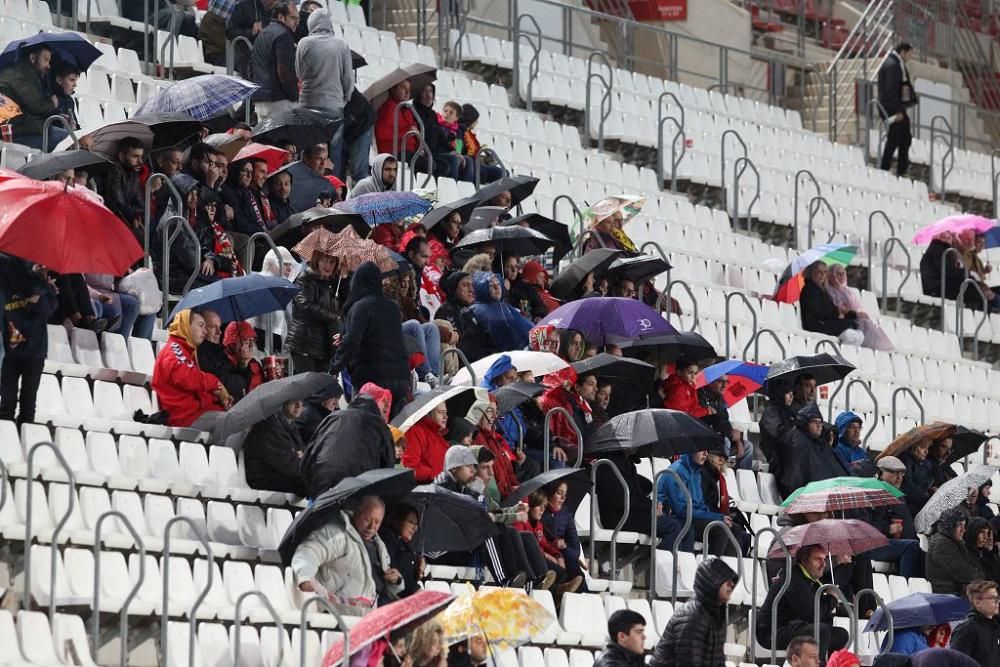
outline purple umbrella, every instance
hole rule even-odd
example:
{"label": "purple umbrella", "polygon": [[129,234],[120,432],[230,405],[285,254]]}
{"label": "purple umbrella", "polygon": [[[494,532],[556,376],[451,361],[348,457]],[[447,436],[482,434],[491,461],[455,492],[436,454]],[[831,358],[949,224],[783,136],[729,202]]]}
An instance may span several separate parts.
{"label": "purple umbrella", "polygon": [[576,329],[581,331],[589,343],[599,347],[609,344],[616,344],[637,339],[641,336],[657,334],[676,334],[677,330],[652,308],[638,300],[618,297],[594,297],[574,301],[558,308],[550,313],[539,325],[551,325],[561,329]]}

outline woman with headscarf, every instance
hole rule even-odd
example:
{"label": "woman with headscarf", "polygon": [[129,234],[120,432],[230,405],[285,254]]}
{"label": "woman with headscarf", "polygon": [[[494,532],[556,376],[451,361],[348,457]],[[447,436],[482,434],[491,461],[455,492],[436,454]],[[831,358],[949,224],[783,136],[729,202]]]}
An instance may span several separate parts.
{"label": "woman with headscarf", "polygon": [[443,251],[446,256],[460,239],[462,234],[462,229],[465,223],[460,213],[456,212],[452,212],[441,221],[429,230],[427,236],[432,255]]}
{"label": "woman with headscarf", "polygon": [[977,281],[986,298],[991,310],[995,311],[1000,309],[1000,294],[995,293],[986,282],[986,276],[993,268],[984,264],[978,253],[985,248],[985,237],[972,229],[965,229],[955,235],[955,248],[962,254],[962,261],[969,273],[969,277]]}
{"label": "woman with headscarf", "polygon": [[[944,289],[943,298],[955,300],[966,277],[966,271],[961,259],[961,253],[956,246],[958,242],[951,232],[943,232],[934,237],[920,261],[920,275],[923,294],[935,297],[942,297],[942,282]],[[975,289],[967,289],[965,296],[965,307],[973,309],[982,309],[982,301]],[[954,248],[958,251],[958,255],[947,251]]]}
{"label": "woman with headscarf", "polygon": [[168,340],[157,356],[153,372],[152,389],[156,392],[161,410],[167,413],[169,426],[182,427],[189,426],[206,411],[229,409],[233,401],[217,377],[198,368],[196,350],[205,338],[205,321],[200,313],[187,309],[176,314],[168,329]]}
{"label": "woman with headscarf", "polygon": [[[437,113],[433,108],[435,99],[436,89],[433,83],[427,83],[423,88],[413,91],[412,101],[414,110],[423,123],[423,138],[433,157],[435,175],[449,177],[457,181],[461,181],[474,182],[473,161],[455,152],[452,147]],[[426,158],[422,157],[417,160],[416,166],[426,168]]]}
{"label": "woman with headscarf", "polygon": [[977,556],[967,546],[964,540],[967,526],[967,519],[959,509],[950,509],[943,512],[935,525],[935,533],[930,537],[926,560],[926,573],[934,593],[941,593],[963,595],[966,586],[973,581],[984,579],[984,574]]}
{"label": "woman with headscarf", "polygon": [[230,365],[229,374],[231,388],[235,380],[239,385],[239,391],[233,394],[234,401],[238,401],[248,393],[260,385],[265,381],[263,366],[254,356],[256,349],[256,334],[251,325],[245,321],[234,321],[227,325],[224,333],[223,342],[225,353]]}
{"label": "woman with headscarf", "polygon": [[559,335],[558,355],[569,363],[579,361],[584,358],[586,350],[586,341],[582,332],[576,329],[568,329],[558,329]]}
{"label": "woman with headscarf", "polygon": [[251,427],[243,446],[247,484],[253,489],[290,493],[303,497],[308,494],[299,470],[305,447],[294,421],[302,412],[302,402],[298,400],[284,403],[281,409]]}
{"label": "woman with headscarf", "polygon": [[266,230],[273,224],[270,219],[270,207],[262,191],[267,171],[267,163],[259,159],[249,158],[230,165],[227,178],[220,191],[223,202],[234,211],[230,229],[234,232],[247,235]]}
{"label": "woman with headscarf", "polygon": [[[261,337],[259,343],[263,347],[263,333],[267,328],[271,330],[273,346],[276,351],[281,351],[283,341],[287,335],[289,323],[293,315],[293,306],[291,301],[282,311],[276,311],[253,318],[250,321]],[[264,258],[261,270],[257,273],[264,276],[283,278],[290,281],[295,282],[301,270],[301,264],[295,260],[290,251],[283,246],[279,246],[276,254],[274,249],[268,251]]]}
{"label": "woman with headscarf", "polygon": [[476,324],[485,336],[484,347],[487,354],[504,351],[525,349],[528,344],[527,334],[534,324],[503,300],[503,291],[500,279],[496,274],[485,272],[478,272],[472,275],[475,300],[469,311]]}
{"label": "woman with headscarf", "polygon": [[585,253],[598,248],[616,249],[631,254],[637,253],[638,249],[634,243],[623,230],[624,218],[624,209],[627,202],[618,197],[608,197],[596,203],[592,208],[593,219],[590,232],[585,247]]}
{"label": "woman with headscarf", "polygon": [[855,312],[857,316],[857,322],[858,329],[864,336],[863,346],[878,350],[890,352],[894,350],[894,346],[879,325],[873,321],[864,310],[859,296],[848,286],[846,269],[841,264],[832,264],[829,268],[826,290],[834,305],[842,312]]}
{"label": "woman with headscarf", "polygon": [[824,262],[818,261],[808,266],[804,273],[805,279],[799,300],[800,305],[802,328],[807,331],[815,332],[837,337],[841,343],[857,346],[864,342],[864,335],[858,329],[858,316],[855,311],[837,307],[826,290],[828,267]]}
{"label": "woman with headscarf", "polygon": [[373,262],[365,262],[354,273],[347,302],[344,307],[345,318],[342,337],[329,372],[336,374],[346,368],[354,387],[370,382],[390,390],[392,397],[392,417],[401,410],[409,393],[409,365],[403,338],[398,304],[384,295],[381,272]]}

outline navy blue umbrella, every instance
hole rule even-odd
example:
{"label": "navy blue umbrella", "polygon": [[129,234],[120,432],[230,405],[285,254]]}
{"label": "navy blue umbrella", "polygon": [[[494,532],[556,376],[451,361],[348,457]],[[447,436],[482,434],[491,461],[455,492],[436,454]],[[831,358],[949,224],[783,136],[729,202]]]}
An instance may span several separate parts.
{"label": "navy blue umbrella", "polygon": [[18,61],[18,53],[23,48],[28,48],[43,44],[47,46],[58,59],[77,66],[83,71],[87,70],[103,53],[79,34],[69,32],[61,33],[41,32],[24,39],[10,42],[0,54],[0,69],[13,65]]}
{"label": "navy blue umbrella", "polygon": [[204,308],[216,312],[223,322],[240,321],[262,314],[283,310],[301,289],[286,279],[256,274],[241,277],[227,278],[189,292],[173,309],[168,322],[180,311],[192,308]]}
{"label": "navy blue umbrella", "polygon": [[[965,598],[949,594],[915,593],[885,604],[891,613],[892,625],[896,629],[948,623],[964,618],[970,609],[970,604]],[[867,624],[863,632],[888,631],[888,619],[881,608],[877,608]]]}

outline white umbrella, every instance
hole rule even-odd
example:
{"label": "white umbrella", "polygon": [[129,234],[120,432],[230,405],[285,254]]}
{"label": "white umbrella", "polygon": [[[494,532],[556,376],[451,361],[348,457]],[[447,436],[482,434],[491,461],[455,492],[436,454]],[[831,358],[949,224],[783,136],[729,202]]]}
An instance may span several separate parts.
{"label": "white umbrella", "polygon": [[365,96],[372,104],[373,108],[377,111],[386,100],[390,89],[403,81],[410,80],[413,94],[436,78],[436,68],[419,63],[415,63],[392,70],[369,85],[364,92]]}
{"label": "white umbrella", "polygon": [[[148,125],[140,122],[129,120],[123,120],[91,129],[76,131],[76,137],[82,142],[89,137],[91,144],[88,149],[112,160],[117,160],[117,150],[119,142],[123,139],[129,137],[135,138],[142,142],[147,154],[152,151],[154,140],[154,133]],[[58,151],[68,150],[74,147],[72,137],[67,137],[58,144],[54,150]]]}
{"label": "white umbrella", "polygon": [[[477,383],[482,381],[484,374],[499,357],[505,354],[511,358],[511,362],[518,372],[531,371],[535,377],[558,371],[569,366],[567,362],[555,354],[547,352],[524,350],[518,350],[490,355],[471,364]],[[467,368],[462,367],[451,380],[451,385],[472,385],[473,381]]]}

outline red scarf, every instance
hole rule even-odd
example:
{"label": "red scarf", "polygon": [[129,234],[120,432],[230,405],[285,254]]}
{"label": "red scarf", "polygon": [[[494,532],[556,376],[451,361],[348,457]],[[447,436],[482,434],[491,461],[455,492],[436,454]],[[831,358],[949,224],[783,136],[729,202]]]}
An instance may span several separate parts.
{"label": "red scarf", "polygon": [[724,474],[720,474],[719,479],[719,496],[720,500],[719,505],[720,512],[725,515],[729,515],[729,510],[730,504],[726,479]]}

